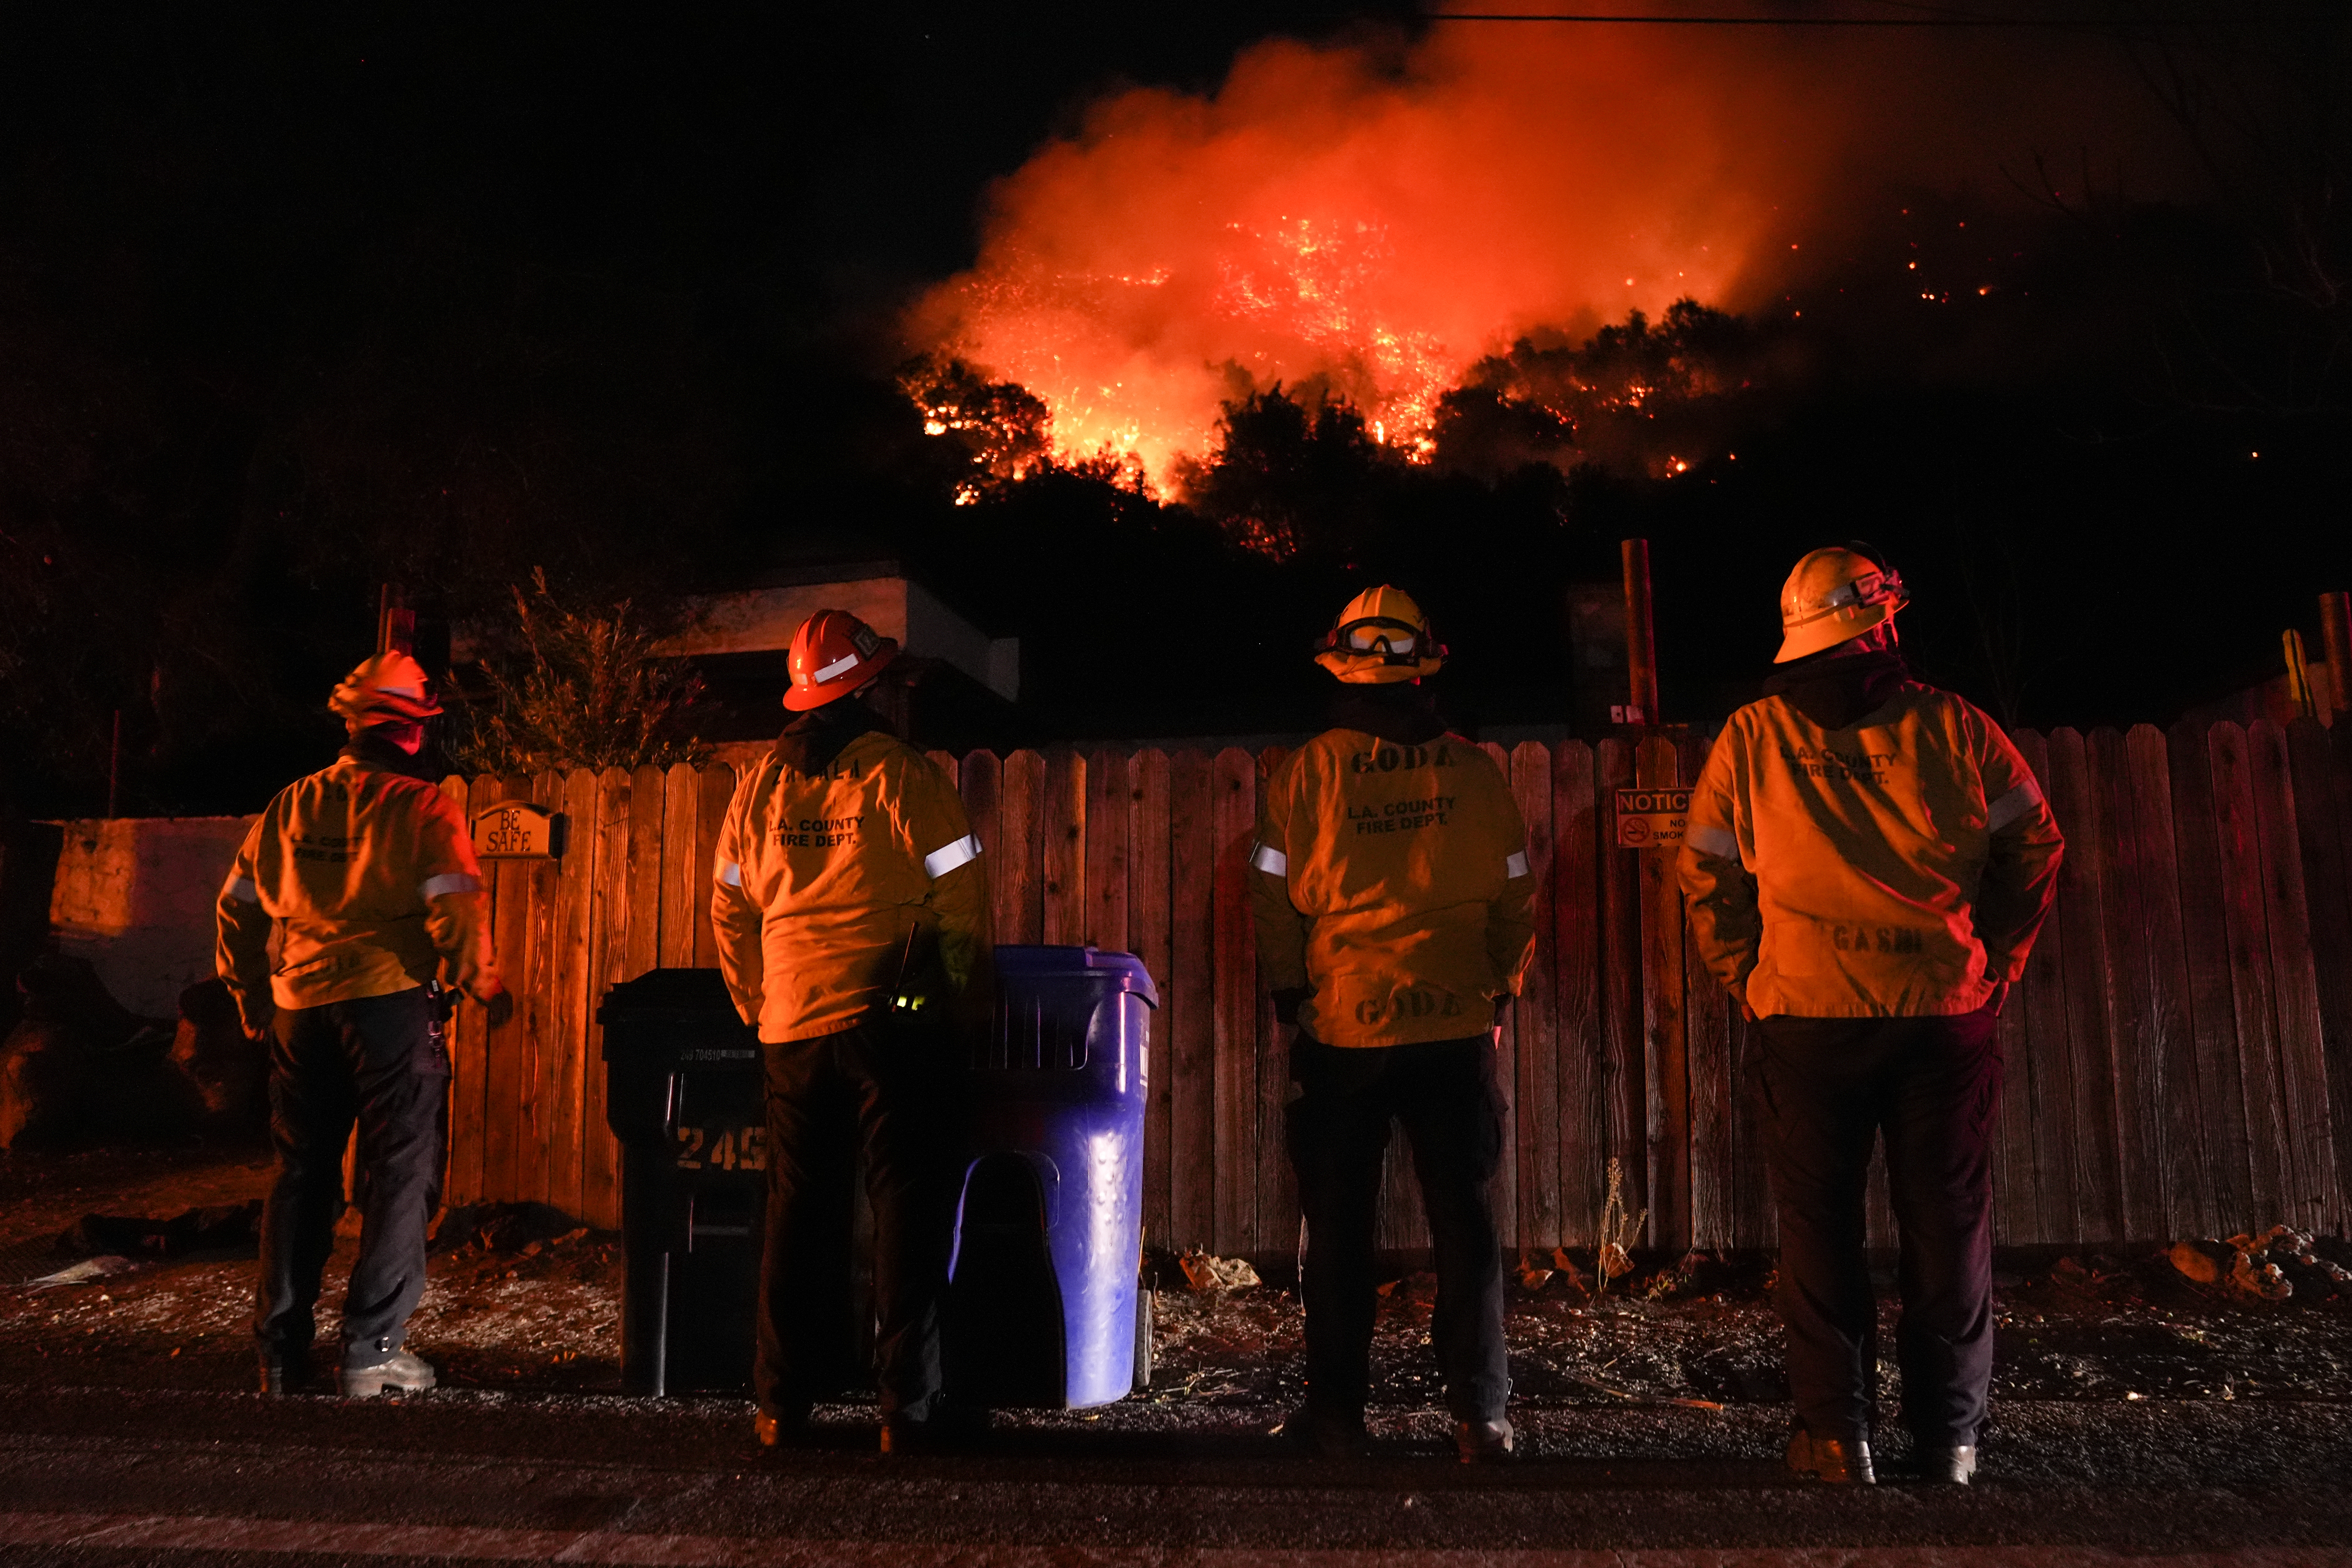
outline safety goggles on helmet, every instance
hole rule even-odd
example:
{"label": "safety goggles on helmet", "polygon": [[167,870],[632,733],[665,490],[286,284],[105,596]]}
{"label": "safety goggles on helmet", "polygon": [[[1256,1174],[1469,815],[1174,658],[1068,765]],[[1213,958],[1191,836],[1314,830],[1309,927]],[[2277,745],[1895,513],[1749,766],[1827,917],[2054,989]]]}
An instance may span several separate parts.
{"label": "safety goggles on helmet", "polygon": [[1899,573],[1890,569],[1883,569],[1864,575],[1833,589],[1820,601],[1820,613],[1826,613],[1845,605],[1872,606],[1892,603],[1908,603]]}
{"label": "safety goggles on helmet", "polygon": [[1313,658],[1337,679],[1350,684],[1385,684],[1417,679],[1442,668],[1448,650],[1436,641],[1427,617],[1412,596],[1392,585],[1383,584],[1360,593],[1341,610],[1332,626],[1314,647]]}
{"label": "safety goggles on helmet", "polygon": [[1403,662],[1412,662],[1423,633],[1421,627],[1386,616],[1366,616],[1337,626],[1328,637],[1326,646],[1378,656]]}
{"label": "safety goggles on helmet", "polygon": [[1775,661],[1782,663],[1822,652],[1887,622],[1908,603],[1906,589],[1899,574],[1872,548],[1859,542],[1811,551],[1796,564],[1781,592],[1780,605],[1783,641]]}

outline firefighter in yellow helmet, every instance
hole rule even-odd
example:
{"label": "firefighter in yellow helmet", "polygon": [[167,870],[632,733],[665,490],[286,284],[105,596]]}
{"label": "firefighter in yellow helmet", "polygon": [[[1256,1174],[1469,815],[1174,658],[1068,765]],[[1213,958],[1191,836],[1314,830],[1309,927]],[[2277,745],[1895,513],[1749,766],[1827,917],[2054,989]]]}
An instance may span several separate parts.
{"label": "firefighter in yellow helmet", "polygon": [[462,811],[416,771],[426,721],[441,711],[415,659],[395,651],[363,661],[333,690],[329,706],[345,721],[350,739],[335,763],[281,790],[248,833],[216,902],[217,966],[250,1033],[269,1038],[271,1131],[278,1165],[264,1212],[256,1325],[263,1391],[293,1394],[310,1386],[315,1306],[341,1195],[343,1150],[357,1121],[363,1228],[341,1318],[339,1390],[349,1396],[434,1387],[434,1368],[404,1347],[405,1324],[425,1285],[427,1221],[436,1206],[444,1161],[448,1059],[442,1036],[444,994],[467,994],[503,1016],[509,1003],[488,946],[477,861]]}
{"label": "firefighter in yellow helmet", "polygon": [[875,1226],[876,1343],[885,1453],[940,1446],[969,1433],[970,1422],[940,1403],[940,1314],[951,1242],[961,1038],[992,1006],[993,942],[987,872],[955,785],[935,763],[895,737],[858,697],[898,656],[898,646],[845,611],[822,609],[799,628],[790,652],[789,722],[772,750],[737,786],[718,841],[712,908],[720,966],[738,1008],[765,1046],[770,1182],[754,1370],[757,1436],[771,1446],[797,1436],[836,1366],[842,1325],[836,1305],[848,1273],[850,1173],[862,1149]]}
{"label": "firefighter in yellow helmet", "polygon": [[2053,900],[2063,841],[2033,774],[1997,724],[1964,700],[1912,679],[1899,652],[1895,616],[1907,603],[1900,576],[1864,545],[1812,551],[1798,563],[1782,592],[1780,671],[1725,725],[1694,790],[1679,870],[1701,956],[1756,1026],[1748,1061],[1780,1218],[1779,1307],[1785,1322],[1797,1423],[1787,1458],[1799,1473],[1852,1484],[1873,1480],[1868,1425],[1876,1393],[1875,1305],[1863,1254],[1864,1184],[1874,1142],[1883,1134],[1900,1245],[1902,1409],[1923,1479],[1964,1484],[1973,1472],[1991,1363],[1990,1139],[2003,1069],[1995,1018]]}
{"label": "firefighter in yellow helmet", "polygon": [[1376,1297],[1373,1248],[1382,1161],[1392,1119],[1401,1119],[1410,1140],[1436,1254],[1439,1286],[1432,1334],[1465,1463],[1510,1456],[1500,1247],[1486,1185],[1498,1167],[1504,1137],[1496,1068],[1500,1011],[1518,991],[1533,949],[1532,880],[1522,822],[1505,776],[1483,750],[1445,727],[1423,683],[1447,658],[1417,604],[1400,589],[1381,585],[1349,602],[1313,657],[1340,682],[1328,729],[1284,761],[1268,781],[1248,879],[1260,961],[1282,1022],[1296,1025],[1289,1066],[1299,1092],[1287,1111],[1287,1139],[1306,1218],[1307,1404],[1286,1423],[1286,1435],[1326,1456],[1360,1453]]}

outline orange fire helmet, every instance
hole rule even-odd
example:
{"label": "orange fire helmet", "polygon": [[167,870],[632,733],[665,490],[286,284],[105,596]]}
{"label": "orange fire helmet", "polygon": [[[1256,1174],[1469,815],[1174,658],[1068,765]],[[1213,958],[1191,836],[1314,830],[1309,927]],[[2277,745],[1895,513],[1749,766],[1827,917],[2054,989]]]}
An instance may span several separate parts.
{"label": "orange fire helmet", "polygon": [[1390,684],[1415,679],[1441,669],[1449,650],[1435,641],[1430,623],[1415,601],[1402,590],[1386,584],[1367,590],[1349,602],[1316,648],[1313,658],[1342,682],[1353,684]]}
{"label": "orange fire helmet", "polygon": [[1900,575],[1865,547],[1851,545],[1815,550],[1799,560],[1780,595],[1784,639],[1774,662],[1784,663],[1815,654],[1862,635],[1892,619],[1908,602]]}
{"label": "orange fire helmet", "polygon": [[847,611],[823,608],[809,617],[794,636],[789,658],[792,686],[782,700],[785,708],[798,712],[812,710],[855,692],[893,661],[901,649],[897,640],[877,635],[865,622]]}
{"label": "orange fire helmet", "polygon": [[428,694],[425,672],[411,655],[397,650],[376,654],[354,668],[332,691],[328,706],[353,730],[392,722],[420,723],[442,712],[439,703]]}

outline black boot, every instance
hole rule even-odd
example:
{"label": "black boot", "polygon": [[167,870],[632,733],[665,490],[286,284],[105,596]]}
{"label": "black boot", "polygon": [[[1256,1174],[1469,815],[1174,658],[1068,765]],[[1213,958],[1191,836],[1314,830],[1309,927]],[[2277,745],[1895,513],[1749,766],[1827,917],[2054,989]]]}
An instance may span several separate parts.
{"label": "black boot", "polygon": [[1801,1428],[1792,1433],[1786,1455],[1788,1468],[1801,1478],[1816,1479],[1833,1485],[1873,1485],[1875,1480],[1869,1445],[1865,1440],[1844,1440],[1817,1437]]}

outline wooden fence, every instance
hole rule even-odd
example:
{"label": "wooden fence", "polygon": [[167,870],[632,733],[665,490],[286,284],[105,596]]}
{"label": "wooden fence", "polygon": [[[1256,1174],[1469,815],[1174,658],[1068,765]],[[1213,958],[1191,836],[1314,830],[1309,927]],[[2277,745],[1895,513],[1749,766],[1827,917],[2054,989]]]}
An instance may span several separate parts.
{"label": "wooden fence", "polygon": [[[1999,1239],[2005,1244],[2107,1243],[2219,1234],[2280,1221],[2340,1233],[2352,1161],[2352,767],[2327,730],[2308,723],[2018,734],[2069,841],[2059,901],[2000,1023],[2008,1065],[1997,1164]],[[1691,953],[1668,853],[1613,847],[1612,789],[1691,780],[1705,755],[1701,739],[1488,746],[1517,792],[1541,889],[1537,960],[1500,1048],[1508,1146],[1496,1192],[1505,1237],[1529,1250],[1592,1244],[1609,1159],[1621,1159],[1657,1247],[1769,1247],[1775,1233],[1754,1122],[1738,1080],[1746,1028]],[[934,754],[955,776],[987,854],[1001,942],[1091,942],[1139,954],[1159,984],[1148,1119],[1145,1220],[1152,1244],[1279,1258],[1295,1248],[1299,1218],[1280,1128],[1287,1076],[1270,1004],[1257,980],[1242,872],[1269,752]],[[714,843],[736,774],[713,765],[446,782],[473,810],[522,796],[569,814],[572,841],[562,860],[488,866],[499,954],[520,1005],[497,1030],[467,1008],[457,1029],[449,1198],[543,1201],[602,1226],[618,1222],[617,1151],[605,1129],[596,1004],[605,986],[658,965],[714,965],[707,893]],[[1427,1243],[1401,1138],[1389,1158],[1383,1243],[1408,1251]],[[1873,1186],[1872,1230],[1890,1238],[1883,1184]]]}

